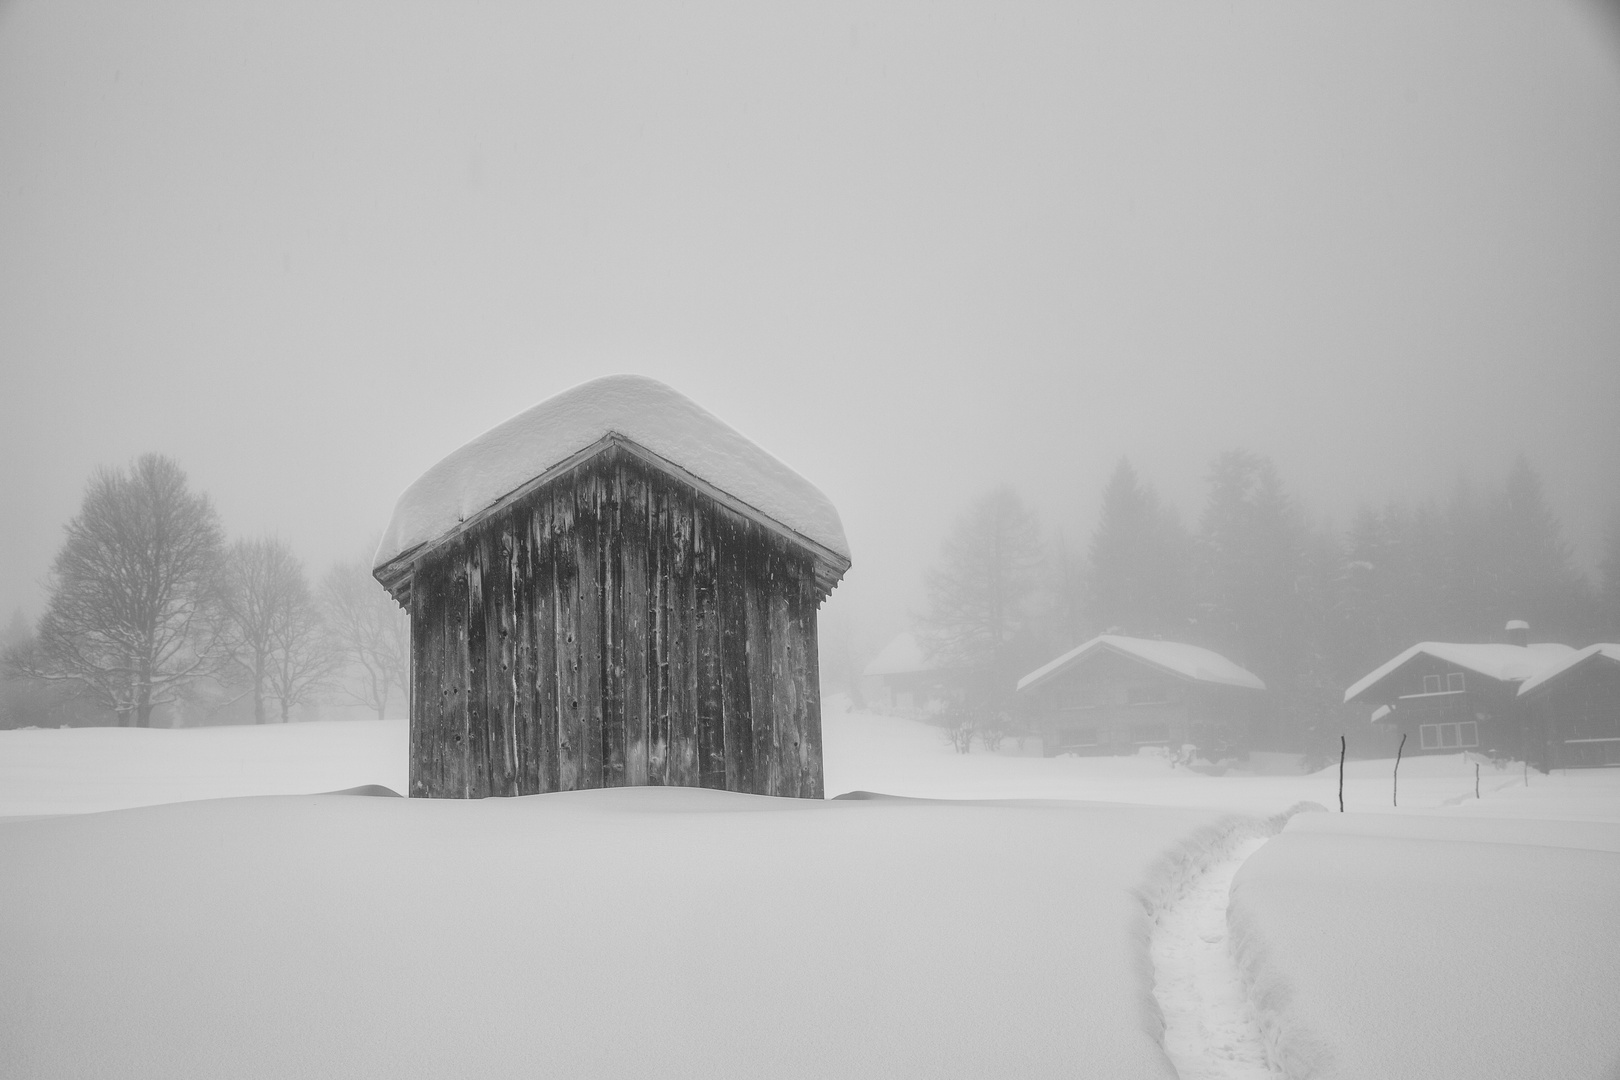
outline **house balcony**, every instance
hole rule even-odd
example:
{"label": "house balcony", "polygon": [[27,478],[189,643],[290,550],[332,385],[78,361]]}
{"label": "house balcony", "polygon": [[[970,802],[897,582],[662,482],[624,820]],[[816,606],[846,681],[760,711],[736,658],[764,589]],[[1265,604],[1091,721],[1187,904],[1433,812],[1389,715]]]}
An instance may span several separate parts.
{"label": "house balcony", "polygon": [[1457,690],[1407,695],[1402,696],[1396,700],[1393,720],[1404,728],[1413,725],[1443,723],[1454,723],[1475,719],[1473,706],[1466,691]]}

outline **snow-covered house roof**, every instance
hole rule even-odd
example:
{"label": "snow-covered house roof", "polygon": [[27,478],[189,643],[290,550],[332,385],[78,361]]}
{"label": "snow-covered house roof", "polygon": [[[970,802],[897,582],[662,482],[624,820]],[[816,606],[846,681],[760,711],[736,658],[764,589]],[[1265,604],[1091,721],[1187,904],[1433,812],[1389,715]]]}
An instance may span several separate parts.
{"label": "snow-covered house roof", "polygon": [[1412,646],[1363,677],[1345,691],[1344,700],[1348,705],[1421,654],[1498,681],[1515,682],[1533,678],[1549,666],[1561,662],[1575,651],[1569,646],[1558,643],[1534,643],[1526,646],[1498,643],[1469,643],[1421,642]]}
{"label": "snow-covered house roof", "polygon": [[470,441],[429,469],[401,495],[373,560],[377,570],[440,541],[502,504],[617,444],[759,522],[822,554],[840,576],[849,564],[849,550],[838,513],[826,496],[799,474],[680,393],[658,381],[639,375],[612,375],[582,384],[537,404]]}
{"label": "snow-covered house roof", "polygon": [[1038,685],[1067,668],[1101,652],[1111,652],[1145,663],[1177,678],[1210,684],[1258,690],[1266,689],[1264,682],[1253,674],[1220,654],[1198,646],[1182,643],[1105,634],[1092,639],[1021,678],[1016,689],[1023,691]]}
{"label": "snow-covered house roof", "polygon": [[1554,680],[1577,668],[1598,664],[1612,663],[1620,666],[1620,643],[1598,643],[1576,651],[1572,650],[1571,654],[1544,667],[1539,673],[1523,682],[1518,689],[1518,695],[1523,696],[1533,693]]}
{"label": "snow-covered house roof", "polygon": [[863,670],[863,675],[871,677],[877,676],[911,674],[939,670],[943,666],[937,658],[929,658],[914,634],[908,631],[895,636]]}

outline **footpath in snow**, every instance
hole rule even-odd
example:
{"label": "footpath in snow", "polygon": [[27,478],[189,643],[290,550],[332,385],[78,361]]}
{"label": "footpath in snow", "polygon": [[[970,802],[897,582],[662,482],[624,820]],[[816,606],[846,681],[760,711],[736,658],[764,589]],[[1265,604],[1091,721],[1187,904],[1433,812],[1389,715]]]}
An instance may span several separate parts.
{"label": "footpath in snow", "polygon": [[1152,937],[1151,952],[1155,978],[1154,993],[1164,1017],[1164,1046],[1182,1080],[1266,1080],[1273,1075],[1267,1063],[1263,1036],[1252,1015],[1228,947],[1227,906],[1230,887],[1239,867],[1268,840],[1262,835],[1242,840],[1234,849],[1187,884],[1186,891],[1159,914]]}

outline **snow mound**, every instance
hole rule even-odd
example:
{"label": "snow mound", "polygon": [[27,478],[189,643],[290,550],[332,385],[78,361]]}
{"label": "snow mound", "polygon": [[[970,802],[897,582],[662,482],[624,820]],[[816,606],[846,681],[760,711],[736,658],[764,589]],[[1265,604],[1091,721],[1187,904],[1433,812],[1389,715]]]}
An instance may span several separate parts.
{"label": "snow mound", "polygon": [[1018,684],[1018,689],[1023,690],[1042,682],[1067,666],[1100,651],[1111,650],[1142,661],[1176,676],[1194,681],[1259,690],[1265,690],[1265,683],[1252,673],[1223,656],[1208,649],[1184,643],[1105,634],[1088,641],[1023,677]]}
{"label": "snow mound", "polygon": [[838,513],[826,496],[807,480],[704,409],[668,386],[647,377],[625,374],[595,379],[545,400],[470,441],[433,466],[402,494],[373,560],[377,568],[422,545],[429,544],[575,454],[610,436],[620,436],[743,502],[768,519],[848,559],[849,550]]}

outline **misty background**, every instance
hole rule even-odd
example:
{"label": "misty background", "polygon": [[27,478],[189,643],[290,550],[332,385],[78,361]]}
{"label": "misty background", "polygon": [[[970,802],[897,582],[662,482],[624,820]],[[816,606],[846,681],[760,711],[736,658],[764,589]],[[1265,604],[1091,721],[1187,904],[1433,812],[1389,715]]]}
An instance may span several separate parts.
{"label": "misty background", "polygon": [[856,562],[822,611],[823,650],[867,657],[923,605],[923,571],[975,495],[1005,482],[1037,512],[1046,542],[1082,551],[1121,457],[1195,528],[1215,455],[1238,446],[1268,458],[1312,522],[1347,530],[1359,507],[1447,498],[1460,479],[1500,485],[1521,454],[1535,468],[1579,569],[1594,577],[1620,498],[1620,42],[1611,4],[1528,2],[1335,5],[820,5],[797,11],[714,3],[667,11],[650,5],[0,4],[0,618],[43,611],[46,573],[93,470],[153,451],[173,457],[216,505],[229,538],[279,534],[312,568],[367,555],[403,487],[459,444],[546,397],[600,374],[633,370],[670,383],[821,486],[842,513]]}

